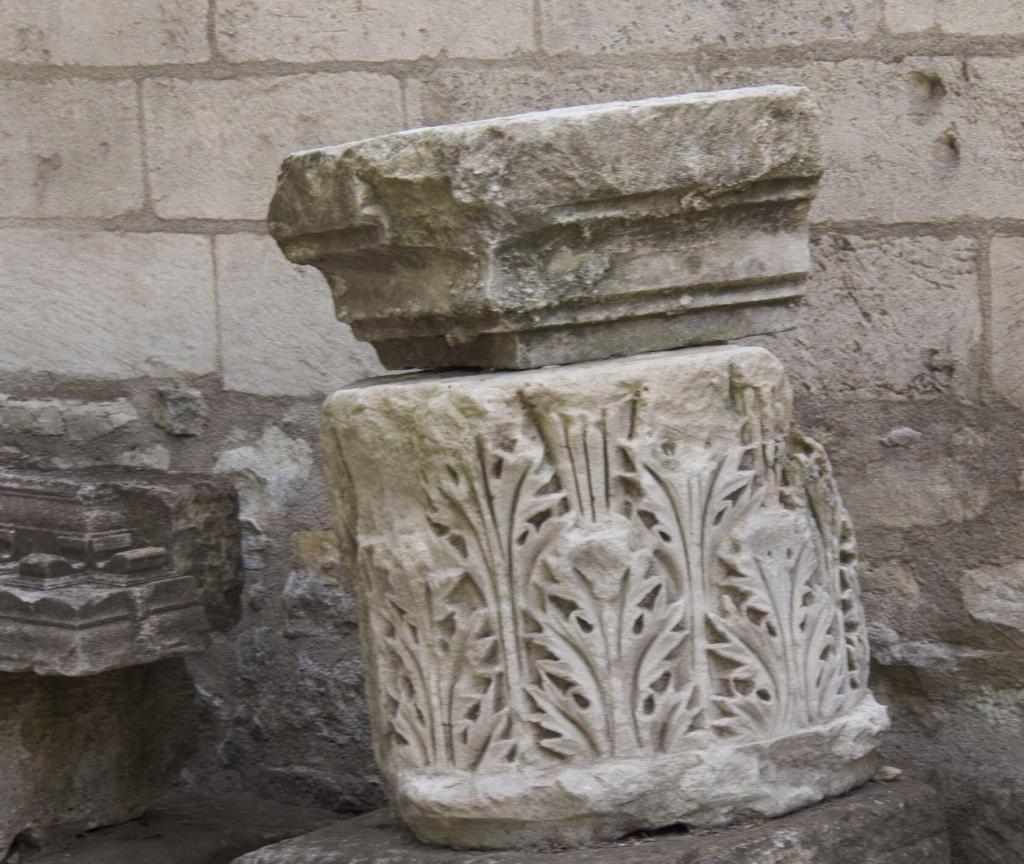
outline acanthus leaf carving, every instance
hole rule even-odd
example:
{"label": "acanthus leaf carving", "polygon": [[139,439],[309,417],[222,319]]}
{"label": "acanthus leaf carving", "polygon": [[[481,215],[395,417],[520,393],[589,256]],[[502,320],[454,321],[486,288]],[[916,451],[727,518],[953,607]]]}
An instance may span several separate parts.
{"label": "acanthus leaf carving", "polygon": [[[427,492],[426,530],[360,545],[360,565],[371,588],[371,616],[380,646],[380,697],[390,724],[392,753],[413,765],[479,770],[491,766],[675,752],[714,738],[750,740],[783,734],[829,719],[856,705],[863,695],[866,658],[856,587],[852,533],[821,448],[796,433],[780,437],[770,408],[777,396],[738,386],[732,395],[739,431],[738,444],[701,450],[654,429],[635,390],[598,413],[553,408],[546,398],[522,394],[530,421],[521,435],[475,436],[472,450],[448,455],[422,481]],[[415,556],[388,551],[411,542],[425,545]],[[415,572],[404,572],[410,560],[422,562]]]}

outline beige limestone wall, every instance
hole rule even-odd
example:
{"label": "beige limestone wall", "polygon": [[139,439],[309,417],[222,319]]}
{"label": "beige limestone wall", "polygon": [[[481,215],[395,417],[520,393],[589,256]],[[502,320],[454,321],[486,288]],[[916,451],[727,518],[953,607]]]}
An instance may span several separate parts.
{"label": "beige limestone wall", "polygon": [[205,711],[205,744],[185,778],[203,785],[358,811],[382,800],[368,745],[351,597],[331,546],[316,438],[319,402],[329,390],[378,370],[371,353],[331,319],[327,290],[317,276],[286,263],[266,235],[262,218],[284,153],[407,127],[545,107],[770,82],[807,84],[823,105],[828,171],[813,214],[814,275],[800,330],[767,343],[789,363],[802,423],[829,446],[861,536],[867,606],[875,629],[875,687],[894,709],[890,759],[922,769],[943,788],[961,862],[1016,862],[1024,858],[1024,275],[1024,2],[1011,0],[378,0],[8,0],[0,4],[0,396],[0,453],[28,452],[62,465],[114,462],[227,473],[242,492],[247,574],[240,618],[192,668]]}

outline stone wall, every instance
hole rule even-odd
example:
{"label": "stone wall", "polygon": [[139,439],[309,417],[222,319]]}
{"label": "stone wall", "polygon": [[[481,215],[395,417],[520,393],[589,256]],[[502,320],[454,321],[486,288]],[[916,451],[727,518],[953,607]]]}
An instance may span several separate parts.
{"label": "stone wall", "polygon": [[28,452],[63,466],[112,463],[225,473],[239,486],[246,525],[243,618],[191,666],[204,711],[204,743],[185,778],[208,789],[239,789],[287,801],[360,811],[381,801],[365,722],[353,605],[330,538],[317,439],[319,403],[329,390],[379,370],[371,353],[335,322],[321,277],[288,264],[266,235],[263,219],[279,161],[289,151],[403,128],[553,106],[772,82],[806,84],[818,95],[824,114],[827,175],[812,214],[815,270],[800,329],[766,343],[787,360],[805,429],[829,446],[861,539],[866,603],[875,629],[875,689],[893,708],[890,760],[919,767],[940,784],[950,809],[959,862],[1017,862],[1024,854],[1024,530],[1024,6],[1017,0],[712,0],[418,0],[150,0],[10,0],[0,6],[0,414],[0,453]]}

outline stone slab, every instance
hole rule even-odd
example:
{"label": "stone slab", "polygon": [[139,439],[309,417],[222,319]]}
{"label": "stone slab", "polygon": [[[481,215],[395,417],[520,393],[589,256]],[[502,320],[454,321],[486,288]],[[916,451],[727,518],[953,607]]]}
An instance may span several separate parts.
{"label": "stone slab", "polygon": [[339,3],[334,0],[222,0],[216,8],[218,47],[229,61],[280,60],[292,62],[413,60],[430,56],[496,58],[531,49],[534,44],[532,6],[524,2],[494,4],[488,0],[448,0],[444,3],[409,3],[402,0],[381,0],[372,4]]}
{"label": "stone slab", "polygon": [[619,55],[644,52],[682,52],[707,46],[735,48],[757,48],[825,42],[831,40],[866,40],[874,34],[876,25],[875,5],[869,0],[848,0],[840,8],[810,0],[791,0],[785,3],[736,3],[729,0],[707,0],[697,3],[680,3],[673,0],[635,0],[627,4],[614,0],[549,0],[543,4],[541,13],[545,49],[553,53],[608,54]]}
{"label": "stone slab", "polygon": [[207,0],[166,0],[144,5],[132,0],[6,0],[0,7],[0,60],[16,63],[119,66],[203,61],[209,57],[206,29]]}
{"label": "stone slab", "polygon": [[1024,237],[993,237],[990,254],[992,281],[992,331],[991,360],[993,385],[998,395],[1024,410],[1024,364],[1020,361],[1024,354]]}
{"label": "stone slab", "polygon": [[422,845],[383,810],[245,855],[232,864],[456,864],[925,864],[949,864],[949,848],[942,808],[932,789],[912,779],[889,783],[871,783],[848,794],[768,822],[718,831],[692,833],[680,829],[636,835],[616,842],[575,849],[555,848],[535,851],[461,852]]}
{"label": "stone slab", "polygon": [[528,368],[720,341],[792,327],[809,265],[806,216],[821,170],[814,102],[802,88],[766,87],[562,109],[410,131],[294,154],[285,160],[269,216],[270,230],[290,260],[322,269],[332,288],[338,318],[351,324],[356,337],[373,343],[388,368],[452,366]]}
{"label": "stone slab", "polygon": [[163,797],[138,818],[125,823],[79,835],[62,851],[22,859],[37,864],[222,864],[245,852],[339,823],[345,818],[324,809],[289,806],[278,802],[245,797],[213,796],[179,789]]}

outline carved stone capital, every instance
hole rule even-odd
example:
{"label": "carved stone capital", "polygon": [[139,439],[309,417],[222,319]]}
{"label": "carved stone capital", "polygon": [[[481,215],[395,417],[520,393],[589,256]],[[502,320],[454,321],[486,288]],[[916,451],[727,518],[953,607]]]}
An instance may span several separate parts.
{"label": "carved stone capital", "polygon": [[269,217],[270,230],[290,260],[319,267],[332,287],[338,317],[351,325],[357,338],[372,342],[387,368],[462,366],[492,368],[528,368],[720,341],[792,327],[809,265],[806,217],[821,170],[815,107],[805,89],[779,85],[538,112],[456,125],[423,128],[295,154],[285,159]]}
{"label": "carved stone capital", "polygon": [[779,360],[759,347],[711,347],[514,373],[437,373],[377,379],[340,390],[326,402],[324,435],[330,483],[342,545],[358,584],[369,695],[378,759],[403,819],[423,841],[457,847],[499,848],[545,842],[584,842],[676,822],[709,827],[754,814],[776,816],[859,785],[875,771],[874,749],[888,719],[867,688],[868,648],[858,588],[854,535],[823,449],[792,426],[790,392]]}

